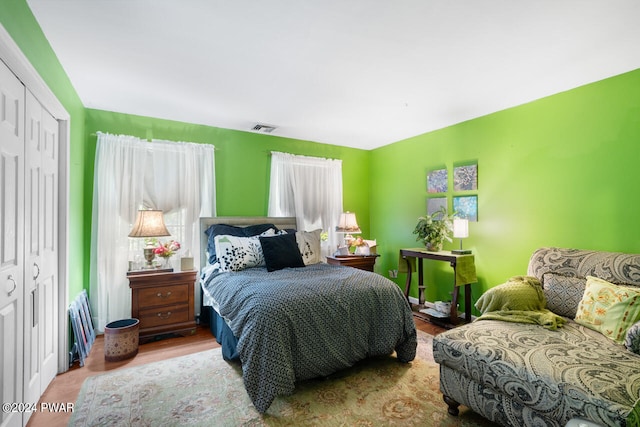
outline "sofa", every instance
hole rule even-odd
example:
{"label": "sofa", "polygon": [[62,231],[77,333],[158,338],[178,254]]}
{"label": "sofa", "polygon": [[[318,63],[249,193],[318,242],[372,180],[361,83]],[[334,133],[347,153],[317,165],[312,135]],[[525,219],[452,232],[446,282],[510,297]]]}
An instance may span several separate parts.
{"label": "sofa", "polygon": [[[544,310],[563,319],[555,327],[539,323],[498,320],[484,313],[472,322],[440,334],[433,339],[434,360],[440,365],[440,388],[451,415],[459,415],[459,405],[464,405],[488,419],[503,426],[564,426],[576,419],[587,420],[593,425],[610,426],[640,426],[640,322],[635,318],[640,300],[635,291],[640,292],[640,255],[559,248],[542,248],[535,251],[529,261],[527,276],[542,287]],[[624,292],[633,296],[620,319],[611,318],[617,311],[593,307],[594,315],[586,316],[592,306],[604,302],[594,290],[599,281],[615,287],[614,292]],[[607,316],[610,321],[625,320],[625,327],[611,327],[598,316]]]}

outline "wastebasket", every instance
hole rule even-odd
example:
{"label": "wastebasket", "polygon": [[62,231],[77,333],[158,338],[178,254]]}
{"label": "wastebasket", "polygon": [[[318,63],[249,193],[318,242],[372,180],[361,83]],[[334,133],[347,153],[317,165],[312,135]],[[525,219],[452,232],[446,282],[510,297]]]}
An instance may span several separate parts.
{"label": "wastebasket", "polygon": [[139,320],[134,318],[114,321],[109,323],[105,326],[104,337],[104,344],[105,360],[109,362],[121,361],[133,357],[138,353],[139,337]]}

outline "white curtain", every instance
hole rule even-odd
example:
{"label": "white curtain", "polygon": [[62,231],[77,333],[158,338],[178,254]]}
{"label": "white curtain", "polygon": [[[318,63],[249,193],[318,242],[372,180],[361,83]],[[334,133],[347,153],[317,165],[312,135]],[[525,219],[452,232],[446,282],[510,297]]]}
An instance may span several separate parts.
{"label": "white curtain", "polygon": [[150,142],[129,136],[98,133],[94,177],[91,253],[90,296],[94,325],[101,333],[108,322],[131,317],[131,296],[126,275],[130,258],[130,239],[128,235],[139,208],[161,209],[167,214],[180,211],[182,220],[180,242],[185,250],[189,249],[194,259],[194,265],[199,265],[199,216],[215,216],[215,198],[214,149],[213,145],[154,140]]}
{"label": "white curtain", "polygon": [[272,152],[271,157],[270,190],[268,215],[273,216],[295,216],[299,229],[310,231],[314,229],[321,228],[328,233],[328,239],[322,250],[325,257],[335,251],[339,242],[339,238],[335,229],[342,211],[342,161],[329,159],[294,155],[286,153]]}

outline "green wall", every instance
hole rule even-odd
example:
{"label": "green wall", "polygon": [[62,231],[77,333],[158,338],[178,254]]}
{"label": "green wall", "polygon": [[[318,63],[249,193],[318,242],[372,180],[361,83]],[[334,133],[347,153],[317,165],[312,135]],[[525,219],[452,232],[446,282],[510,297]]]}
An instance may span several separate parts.
{"label": "green wall", "polygon": [[[269,151],[343,159],[344,209],[356,212],[365,237],[377,238],[382,256],[375,269],[381,272],[397,268],[399,248],[419,246],[412,232],[418,217],[426,212],[426,175],[429,170],[446,167],[451,175],[455,165],[477,162],[479,175],[479,222],[470,224],[470,236],[463,244],[474,251],[480,282],[473,287],[474,302],[483,291],[513,275],[526,273],[528,257],[539,246],[558,246],[640,253],[640,234],[636,219],[640,204],[637,194],[640,177],[635,167],[640,155],[640,69],[520,106],[368,151],[137,116],[85,109],[24,0],[1,0],[0,21],[71,115],[70,178],[69,294],[72,299],[88,283],[91,201],[96,131],[130,134],[138,137],[211,143],[216,146],[217,207],[219,215],[263,215],[267,212]],[[442,291],[430,286],[427,293],[428,300],[447,299],[451,273],[446,265],[428,262],[427,283],[445,283]],[[397,283],[404,286],[404,277],[399,277]],[[450,207],[453,191],[448,192]]]}
{"label": "green wall", "polygon": [[[371,229],[382,251],[381,271],[397,268],[399,248],[419,246],[412,232],[419,216],[426,212],[426,178],[428,171],[445,167],[449,170],[448,203],[451,212],[453,191],[452,172],[455,165],[477,162],[478,174],[478,195],[478,222],[470,222],[470,237],[463,241],[463,247],[473,249],[480,283],[472,287],[474,303],[483,291],[504,281],[512,275],[526,274],[529,256],[538,247],[555,246],[640,253],[640,228],[638,224],[640,176],[638,165],[640,158],[640,69],[628,73],[473,120],[388,145],[371,152],[371,192]],[[442,290],[434,286],[427,290],[427,300],[450,299],[451,268],[443,263],[427,261],[426,284],[442,284]],[[444,247],[450,249],[460,244],[457,240]],[[404,274],[396,280],[404,287]],[[414,278],[411,294],[417,296]]]}
{"label": "green wall", "polygon": [[[216,148],[216,199],[218,216],[262,216],[267,214],[268,206],[270,163],[270,151],[278,151],[301,155],[338,159],[342,159],[343,181],[343,209],[355,212],[364,235],[369,235],[369,192],[367,182],[369,174],[369,151],[253,133],[117,113],[87,109],[86,116],[87,147],[85,159],[87,170],[92,172],[98,131],[136,136],[147,139],[161,139],[213,144]],[[92,200],[92,187],[90,182],[85,189],[85,199]],[[85,230],[85,246],[90,247],[90,223]],[[85,217],[91,218],[91,206],[87,203]],[[89,259],[86,253],[86,264]]]}
{"label": "green wall", "polygon": [[87,266],[83,263],[85,251],[89,248],[85,245],[86,239],[83,233],[85,220],[84,213],[84,188],[86,181],[84,143],[85,139],[84,122],[85,109],[83,105],[25,1],[21,0],[0,0],[0,22],[70,115],[69,178],[69,255],[68,266],[69,296],[72,300],[87,284],[85,279]]}

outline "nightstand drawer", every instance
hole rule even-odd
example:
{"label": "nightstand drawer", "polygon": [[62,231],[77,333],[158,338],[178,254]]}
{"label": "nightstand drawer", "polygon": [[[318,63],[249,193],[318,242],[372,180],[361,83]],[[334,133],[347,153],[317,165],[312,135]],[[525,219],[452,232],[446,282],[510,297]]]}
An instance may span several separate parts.
{"label": "nightstand drawer", "polygon": [[142,328],[147,328],[167,325],[189,321],[189,309],[187,305],[179,305],[167,306],[140,310],[139,314],[140,326]]}
{"label": "nightstand drawer", "polygon": [[138,291],[139,304],[142,309],[158,306],[171,304],[182,303],[188,299],[189,290],[187,285],[173,285],[171,286],[159,286],[154,288],[142,289]]}

